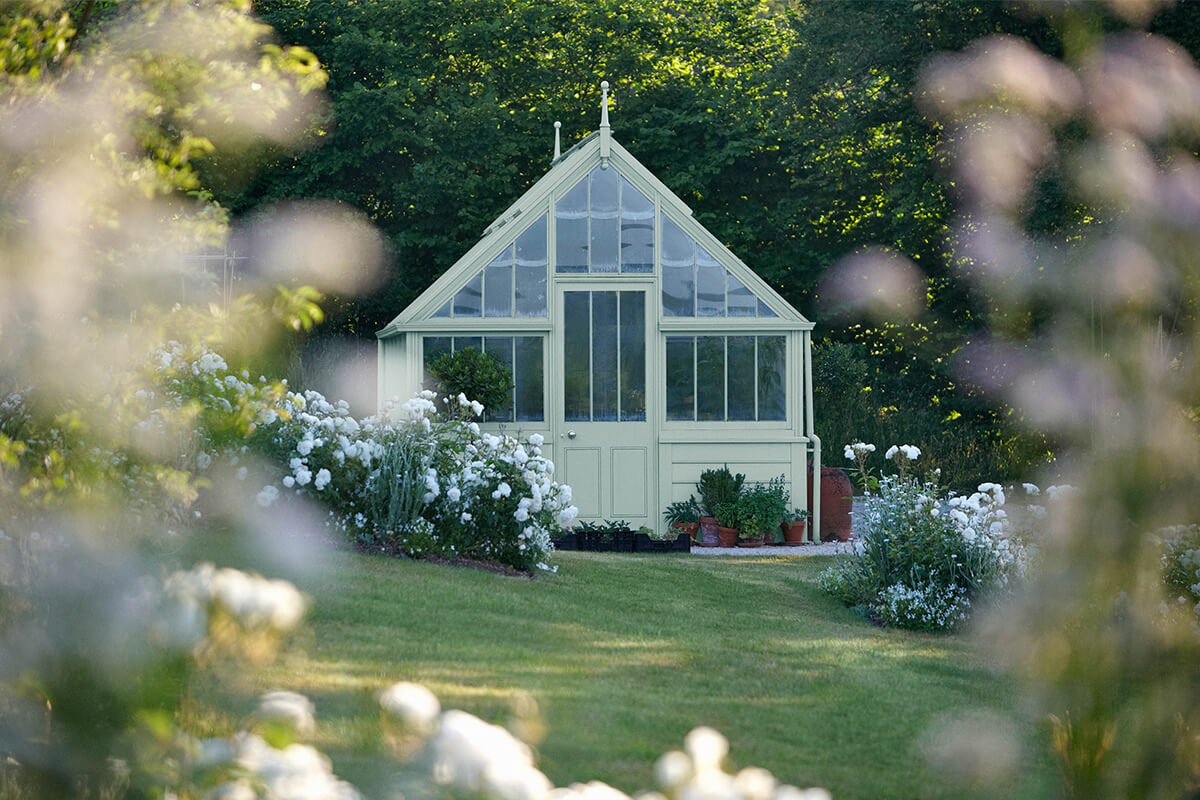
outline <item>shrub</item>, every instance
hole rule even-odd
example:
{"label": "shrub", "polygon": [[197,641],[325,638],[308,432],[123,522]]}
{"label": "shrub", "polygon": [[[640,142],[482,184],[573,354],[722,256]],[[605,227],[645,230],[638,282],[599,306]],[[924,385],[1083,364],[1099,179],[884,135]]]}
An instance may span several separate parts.
{"label": "shrub", "polygon": [[742,493],[735,505],[736,526],[744,538],[755,538],[761,534],[770,534],[776,530],[788,513],[789,495],[782,475],[764,484],[757,485]]}
{"label": "shrub", "polygon": [[[553,482],[553,463],[541,456],[542,437],[536,433],[523,443],[512,437],[481,433],[479,425],[464,418],[477,404],[465,399],[442,398],[445,408],[439,411],[436,393],[425,390],[394,409],[395,421],[372,417],[355,421],[344,404],[331,404],[315,391],[286,396],[277,420],[259,427],[259,446],[287,465],[288,473],[280,480],[283,490],[318,500],[333,510],[333,526],[363,548],[378,551],[491,560],[523,570],[545,568],[553,550],[550,535],[575,518],[570,487]],[[273,486],[265,488],[267,505],[280,490]]]}
{"label": "shrub", "polygon": [[[719,518],[718,506],[735,503],[740,495],[745,478],[744,474],[733,475],[726,465],[719,469],[710,469],[702,472],[697,485],[701,506],[706,515]],[[726,518],[732,518],[732,512],[726,514]]]}
{"label": "shrub", "polygon": [[[511,371],[495,358],[472,347],[466,347],[453,353],[439,356],[428,367],[429,371],[438,381],[437,392],[447,397],[465,397],[476,401],[491,412],[499,412],[505,409],[511,401],[514,386]],[[474,416],[481,416],[477,410]]]}
{"label": "shrub", "polygon": [[960,624],[972,604],[1006,588],[1020,571],[1026,549],[1009,535],[1010,527],[1003,488],[993,483],[980,484],[978,491],[967,496],[944,495],[937,483],[888,475],[879,481],[877,493],[868,494],[858,524],[858,542],[821,576],[821,586],[845,604],[886,625],[921,630],[945,630]]}
{"label": "shrub", "polygon": [[1163,579],[1169,598],[1192,609],[1200,616],[1200,524],[1166,529],[1158,533],[1164,539],[1161,560]]}

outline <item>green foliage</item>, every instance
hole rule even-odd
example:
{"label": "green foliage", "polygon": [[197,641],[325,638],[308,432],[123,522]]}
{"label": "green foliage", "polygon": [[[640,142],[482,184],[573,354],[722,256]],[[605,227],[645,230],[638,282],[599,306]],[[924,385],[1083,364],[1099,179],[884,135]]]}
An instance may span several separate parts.
{"label": "green foliage", "polygon": [[446,397],[453,398],[463,395],[468,399],[481,403],[487,411],[502,412],[511,402],[514,385],[511,371],[502,363],[490,355],[470,346],[438,357],[427,368],[438,381],[437,391]]}
{"label": "green foliage", "polygon": [[[701,473],[697,486],[700,497],[700,506],[706,515],[720,518],[717,506],[735,504],[741,493],[745,477],[742,473],[733,476],[727,465],[719,469],[708,469]],[[732,512],[726,514],[726,519],[731,519]],[[725,528],[733,526],[722,523]]]}
{"label": "green foliage", "polygon": [[689,524],[698,522],[701,512],[694,495],[685,501],[676,501],[669,504],[664,512],[664,518],[669,526],[678,523]]}
{"label": "green foliage", "polygon": [[741,492],[735,504],[734,517],[742,538],[756,538],[760,536],[773,534],[788,514],[789,494],[785,484],[785,478],[781,476],[763,484],[759,484]]}
{"label": "green foliage", "polygon": [[[827,447],[827,461],[833,464],[837,446],[852,442],[907,442],[920,446],[927,471],[941,469],[941,484],[967,489],[989,480],[1018,480],[1052,463],[1054,444],[1045,436],[1028,430],[1011,410],[1001,414],[943,374],[939,377],[920,370],[921,359],[904,355],[908,350],[899,344],[892,350],[877,341],[870,346],[864,330],[860,341],[844,342],[829,339],[813,342],[814,414],[818,432]],[[885,464],[884,474],[895,473],[895,465]]]}
{"label": "green foliage", "polygon": [[237,211],[294,196],[332,197],[367,211],[391,241],[400,269],[371,297],[351,299],[333,309],[333,326],[367,337],[379,329],[475,243],[482,229],[550,167],[554,120],[562,120],[564,146],[598,127],[601,79],[612,82],[614,134],[725,235],[746,236],[743,221],[764,205],[753,182],[777,162],[778,142],[767,129],[773,99],[767,85],[771,68],[783,58],[793,37],[785,19],[762,17],[756,2],[618,0],[608,3],[486,1],[452,5],[434,0],[402,0],[344,5],[262,0],[255,9],[288,40],[305,42],[330,70],[331,115],[323,119],[307,153],[275,155],[272,167],[250,184],[220,172],[216,196]]}
{"label": "green foliage", "polygon": [[579,531],[598,533],[609,533],[622,532],[631,530],[628,521],[621,519],[615,520],[605,520],[598,522],[585,521],[580,523],[577,527]]}
{"label": "green foliage", "polygon": [[[1163,580],[1166,587],[1168,599],[1176,604],[1181,597],[1189,610],[1193,611],[1200,606],[1200,525],[1191,525],[1161,532],[1165,539],[1161,559]],[[1200,616],[1200,611],[1194,612]]]}
{"label": "green foliage", "polygon": [[857,541],[850,551],[839,556],[835,566],[822,575],[822,587],[842,602],[883,623],[919,630],[952,629],[965,617],[965,607],[1006,589],[1021,567],[1019,546],[1004,533],[1008,520],[1002,492],[978,492],[968,497],[945,498],[938,484],[888,476],[881,480],[878,493],[868,495],[856,526]]}

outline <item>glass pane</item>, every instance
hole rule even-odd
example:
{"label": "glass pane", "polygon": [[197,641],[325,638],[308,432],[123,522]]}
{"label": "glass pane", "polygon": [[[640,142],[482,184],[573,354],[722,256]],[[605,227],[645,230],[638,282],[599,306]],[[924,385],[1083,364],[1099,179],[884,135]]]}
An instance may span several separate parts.
{"label": "glass pane", "polygon": [[484,317],[512,317],[513,269],[512,265],[513,249],[511,245],[484,270]]}
{"label": "glass pane", "polygon": [[556,203],[556,271],[569,273],[588,272],[588,240],[587,179],[585,178]]}
{"label": "glass pane", "polygon": [[590,326],[589,294],[585,292],[564,292],[563,301],[564,330],[563,334],[564,372],[564,416],[566,421],[585,421],[590,419]]}
{"label": "glass pane", "polygon": [[423,337],[423,364],[424,368],[423,381],[423,388],[434,389],[436,385],[436,380],[428,370],[430,364],[442,355],[450,353],[452,348],[452,338],[447,336],[438,337]]}
{"label": "glass pane", "polygon": [[666,415],[668,420],[691,420],[695,419],[694,406],[694,337],[674,337],[668,336],[666,342]]}
{"label": "glass pane", "polygon": [[[514,372],[513,353],[513,337],[486,337],[484,341],[484,349],[486,354],[503,364],[511,376]],[[510,392],[510,399],[504,406],[499,408],[485,409],[486,420],[492,422],[513,422],[513,405]]]}
{"label": "glass pane", "polygon": [[514,375],[516,400],[515,401],[515,414],[517,422],[544,420],[543,357],[543,339],[537,336],[524,336],[515,338],[515,364]]}
{"label": "glass pane", "polygon": [[653,251],[654,233],[654,204],[627,180],[622,177],[621,182],[621,272],[646,273],[653,273],[654,255]]}
{"label": "glass pane", "polygon": [[482,306],[482,274],[478,274],[454,295],[453,314],[456,317],[480,317]]}
{"label": "glass pane", "polygon": [[544,213],[541,218],[518,237],[515,244],[515,280],[516,284],[515,317],[546,317],[547,265],[547,218]]}
{"label": "glass pane", "polygon": [[758,317],[776,317],[777,315],[769,308],[765,302],[758,298],[757,305],[757,312]]}
{"label": "glass pane", "polygon": [[755,336],[729,336],[727,340],[728,369],[727,374],[727,420],[755,420]]}
{"label": "glass pane", "polygon": [[708,317],[725,315],[725,271],[708,252],[697,246],[697,316]]}
{"label": "glass pane", "polygon": [[697,336],[697,364],[696,375],[698,420],[723,420],[725,416],[725,338],[718,336]]}
{"label": "glass pane", "polygon": [[617,321],[617,293],[609,291],[592,292],[592,421],[614,421],[618,419],[617,398],[618,390]]}
{"label": "glass pane", "polygon": [[662,270],[663,312],[664,316],[695,316],[694,294],[695,290],[694,265],[694,248],[692,242],[674,222],[664,215],[662,219]]}
{"label": "glass pane", "polygon": [[757,299],[745,285],[731,273],[727,272],[727,303],[728,317],[756,317]]}
{"label": "glass pane", "polygon": [[453,348],[456,353],[468,348],[473,348],[477,351],[482,351],[482,337],[476,336],[458,336],[453,338]]}
{"label": "glass pane", "polygon": [[619,176],[613,168],[603,169],[598,167],[591,173],[591,229],[590,233],[591,251],[591,272],[617,272],[619,253],[618,185]]}
{"label": "glass pane", "polygon": [[440,308],[434,312],[433,317],[435,318],[450,317],[451,311],[452,301],[448,301]]}
{"label": "glass pane", "polygon": [[786,342],[784,336],[759,336],[758,341],[757,365],[758,401],[758,420],[786,420]]}
{"label": "glass pane", "polygon": [[625,421],[642,421],[646,420],[645,407],[645,344],[646,340],[645,317],[645,293],[638,291],[620,292],[620,420]]}

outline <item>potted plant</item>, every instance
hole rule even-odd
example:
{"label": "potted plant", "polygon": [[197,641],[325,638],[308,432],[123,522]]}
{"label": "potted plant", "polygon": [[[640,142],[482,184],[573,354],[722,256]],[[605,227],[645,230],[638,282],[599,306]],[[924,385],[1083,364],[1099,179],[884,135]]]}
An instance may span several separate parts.
{"label": "potted plant", "polygon": [[767,536],[774,533],[788,512],[787,505],[788,495],[784,480],[782,476],[744,492],[735,505],[735,514],[739,532],[737,545],[745,547],[755,547],[764,545]]}
{"label": "potted plant", "polygon": [[[699,504],[702,514],[699,520],[699,533],[696,543],[700,546],[717,546],[719,542],[719,527],[732,527],[732,525],[719,526],[717,506],[735,504],[740,495],[745,478],[744,474],[733,475],[726,465],[719,469],[709,469],[701,473],[697,486],[700,497]],[[729,511],[725,519],[732,520],[732,511]]]}
{"label": "potted plant", "polygon": [[805,532],[810,513],[807,509],[793,509],[787,513],[780,527],[783,535],[783,544],[790,546],[801,545],[805,543]]}
{"label": "potted plant", "polygon": [[730,502],[717,503],[714,509],[714,516],[717,527],[717,546],[727,548],[734,547],[738,540],[738,530],[737,526],[738,518],[738,500]]}
{"label": "potted plant", "polygon": [[687,501],[678,501],[670,503],[664,512],[664,518],[670,527],[682,533],[688,534],[691,540],[695,541],[698,525],[701,514],[700,509],[693,494]]}

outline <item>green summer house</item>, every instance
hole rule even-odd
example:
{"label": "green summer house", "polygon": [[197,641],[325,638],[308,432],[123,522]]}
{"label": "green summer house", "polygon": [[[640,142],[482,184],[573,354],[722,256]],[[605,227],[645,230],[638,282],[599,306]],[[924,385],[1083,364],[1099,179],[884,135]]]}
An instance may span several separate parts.
{"label": "green summer house", "polygon": [[611,136],[605,82],[600,128],[561,155],[556,122],[554,159],[550,170],[486,229],[480,241],[378,334],[379,401],[412,395],[428,378],[424,366],[442,354],[473,346],[509,366],[515,386],[510,404],[500,413],[489,413],[483,428],[545,437],[544,453],[556,463],[556,479],[570,484],[583,521],[617,518],[663,531],[664,505],[689,497],[702,470],[725,464],[755,482],[786,475],[795,507],[807,508],[806,465],[819,474],[821,450],[813,425],[810,323],[692,217],[691,209]]}

